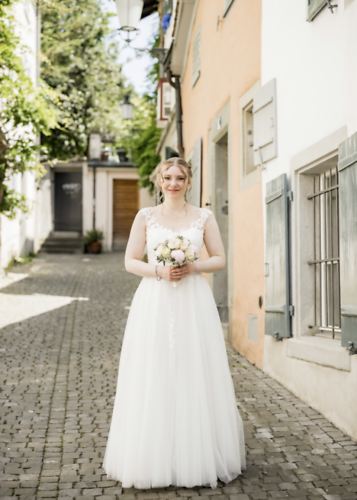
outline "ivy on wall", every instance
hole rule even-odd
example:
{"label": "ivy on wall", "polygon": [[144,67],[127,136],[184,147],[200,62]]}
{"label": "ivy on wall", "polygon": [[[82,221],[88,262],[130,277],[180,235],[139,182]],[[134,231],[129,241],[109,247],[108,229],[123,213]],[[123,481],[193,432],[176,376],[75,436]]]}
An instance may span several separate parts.
{"label": "ivy on wall", "polygon": [[0,212],[10,217],[14,217],[17,208],[27,211],[26,201],[23,195],[7,188],[5,184],[16,173],[23,173],[27,170],[35,170],[40,176],[41,170],[38,160],[39,146],[37,138],[40,133],[44,135],[48,134],[56,122],[56,113],[52,104],[55,100],[55,94],[41,81],[37,87],[27,75],[22,58],[25,50],[16,32],[16,23],[11,9],[17,0],[0,0],[0,152]]}

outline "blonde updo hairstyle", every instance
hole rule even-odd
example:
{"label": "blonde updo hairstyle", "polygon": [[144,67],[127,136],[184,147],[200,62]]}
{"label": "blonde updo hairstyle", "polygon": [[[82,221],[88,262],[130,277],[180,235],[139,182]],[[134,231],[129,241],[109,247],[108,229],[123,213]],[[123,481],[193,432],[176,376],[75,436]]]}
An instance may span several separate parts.
{"label": "blonde updo hairstyle", "polygon": [[[159,191],[162,190],[160,182],[164,182],[163,181],[164,172],[173,166],[177,166],[185,177],[186,193],[188,193],[191,188],[192,184],[191,180],[192,178],[192,172],[191,165],[181,158],[177,157],[173,157],[163,161],[158,165],[157,174],[155,184]],[[163,194],[161,191],[159,202],[162,203],[163,199]]]}

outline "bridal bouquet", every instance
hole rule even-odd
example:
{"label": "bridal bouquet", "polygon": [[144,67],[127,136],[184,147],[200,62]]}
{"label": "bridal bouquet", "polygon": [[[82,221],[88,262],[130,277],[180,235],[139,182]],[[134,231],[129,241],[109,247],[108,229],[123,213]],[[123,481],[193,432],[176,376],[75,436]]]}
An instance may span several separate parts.
{"label": "bridal bouquet", "polygon": [[[197,247],[191,243],[189,239],[179,235],[173,235],[162,243],[161,243],[154,249],[156,252],[156,259],[159,263],[163,261],[163,265],[169,263],[175,266],[181,266],[187,263],[190,263],[198,259],[199,252]],[[172,286],[176,287],[178,283],[174,282]]]}

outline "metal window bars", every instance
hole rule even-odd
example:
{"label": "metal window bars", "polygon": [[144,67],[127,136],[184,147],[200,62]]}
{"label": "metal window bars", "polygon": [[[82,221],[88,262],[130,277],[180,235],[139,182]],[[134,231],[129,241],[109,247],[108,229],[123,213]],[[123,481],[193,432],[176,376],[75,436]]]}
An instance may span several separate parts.
{"label": "metal window bars", "polygon": [[308,264],[314,266],[314,324],[316,333],[324,336],[332,334],[332,338],[340,337],[341,329],[340,304],[340,263],[339,240],[339,208],[338,171],[336,167],[314,176],[313,181],[314,190],[313,194],[307,197],[313,204],[314,259],[309,261]]}

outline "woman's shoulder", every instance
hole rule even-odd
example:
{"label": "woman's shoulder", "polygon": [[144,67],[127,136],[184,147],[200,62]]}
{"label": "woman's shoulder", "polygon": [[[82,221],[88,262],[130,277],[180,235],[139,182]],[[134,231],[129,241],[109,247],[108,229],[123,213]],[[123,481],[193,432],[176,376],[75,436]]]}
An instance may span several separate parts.
{"label": "woman's shoulder", "polygon": [[137,213],[137,214],[142,216],[146,219],[151,216],[152,216],[154,207],[143,207],[145,208],[141,208]]}

